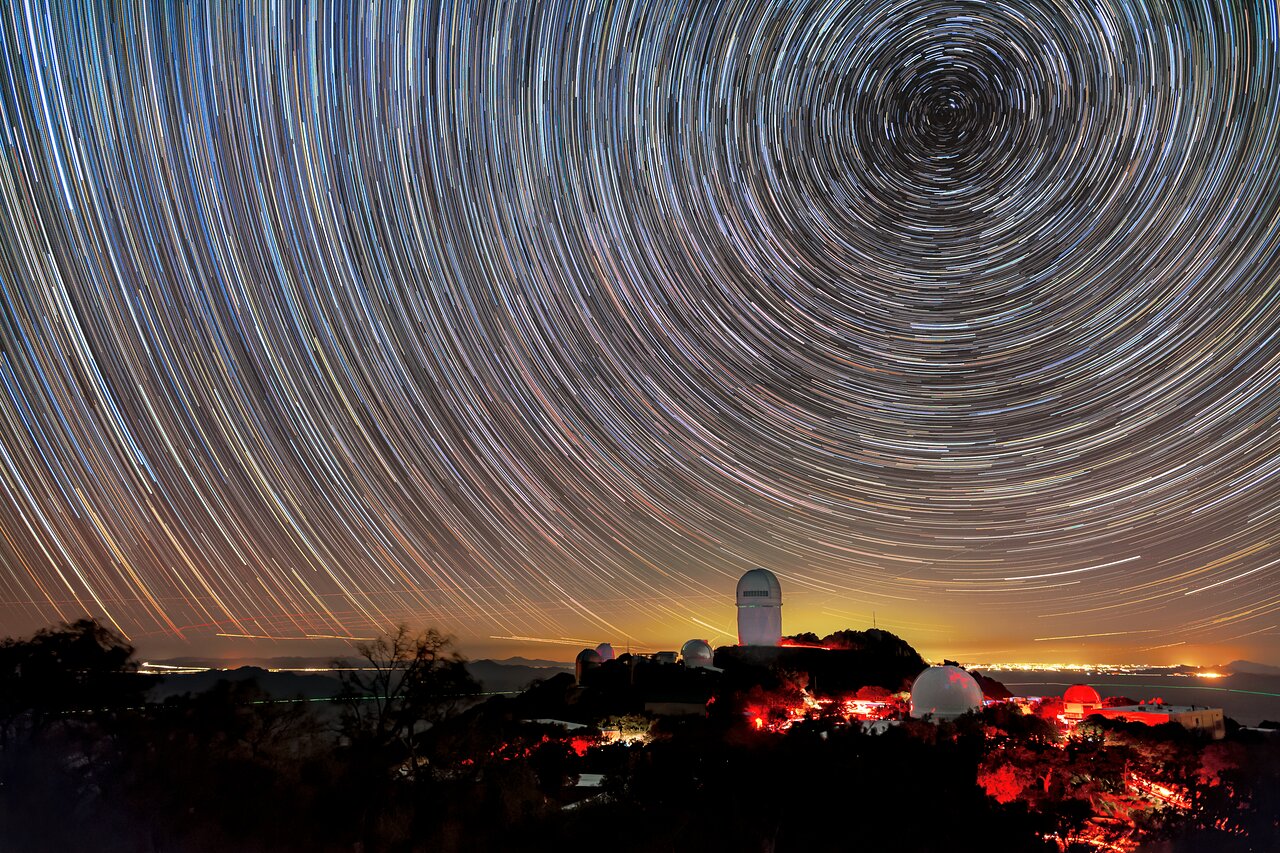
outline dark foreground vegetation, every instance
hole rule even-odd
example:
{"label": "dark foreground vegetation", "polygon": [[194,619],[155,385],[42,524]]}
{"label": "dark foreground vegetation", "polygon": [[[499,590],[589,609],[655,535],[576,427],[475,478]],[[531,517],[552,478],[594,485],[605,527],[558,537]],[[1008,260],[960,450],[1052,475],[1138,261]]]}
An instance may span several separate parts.
{"label": "dark foreground vegetation", "polygon": [[[890,850],[898,851],[1136,849],[1139,839],[1169,851],[1280,850],[1280,750],[1274,737],[1233,728],[1227,741],[1210,743],[1185,732],[1093,721],[1066,742],[1047,721],[1003,705],[940,726],[907,720],[876,736],[819,712],[779,733],[757,730],[743,709],[797,689],[795,677],[776,671],[765,686],[702,672],[661,687],[684,699],[710,688],[707,713],[654,719],[637,713],[634,669],[602,668],[596,689],[580,690],[569,675],[540,682],[518,697],[484,698],[444,636],[401,631],[364,649],[366,669],[344,674],[344,692],[336,702],[273,701],[252,682],[223,682],[202,694],[145,702],[153,677],[139,673],[130,646],[97,624],[82,621],[0,644],[0,851],[473,851],[478,850],[761,851]],[[886,695],[900,684],[841,684]],[[588,724],[583,729],[536,721],[550,718]]]}

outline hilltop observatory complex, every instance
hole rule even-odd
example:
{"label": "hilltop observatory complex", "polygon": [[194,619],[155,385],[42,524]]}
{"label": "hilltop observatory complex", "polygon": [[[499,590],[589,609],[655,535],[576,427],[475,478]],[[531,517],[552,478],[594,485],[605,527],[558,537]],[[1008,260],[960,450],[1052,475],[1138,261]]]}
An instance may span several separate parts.
{"label": "hilltop observatory complex", "polygon": [[782,634],[781,608],[782,604],[781,588],[777,577],[768,569],[756,568],[746,572],[737,583],[738,641],[739,646],[779,646]]}

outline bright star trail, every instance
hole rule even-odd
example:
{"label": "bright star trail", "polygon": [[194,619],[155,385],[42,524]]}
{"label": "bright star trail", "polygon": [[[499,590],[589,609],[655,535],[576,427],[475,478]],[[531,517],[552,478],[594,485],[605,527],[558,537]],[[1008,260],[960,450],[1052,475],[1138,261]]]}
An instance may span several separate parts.
{"label": "bright star trail", "polygon": [[789,632],[881,624],[932,653],[1017,649],[1056,659],[1219,643],[1280,659],[1280,36],[1274,3],[1257,0],[893,0],[803,3],[727,2],[301,3],[14,3],[0,13],[0,634],[93,613],[141,643],[179,641],[214,650],[229,637],[367,637],[404,619],[472,638],[597,639],[662,648],[716,629],[730,639],[734,580],[751,565],[770,566],[785,583]]}

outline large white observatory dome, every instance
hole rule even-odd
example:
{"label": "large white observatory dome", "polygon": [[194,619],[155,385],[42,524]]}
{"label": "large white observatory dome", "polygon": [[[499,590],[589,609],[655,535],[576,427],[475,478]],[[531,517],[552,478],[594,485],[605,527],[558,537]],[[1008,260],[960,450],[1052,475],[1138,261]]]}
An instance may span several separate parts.
{"label": "large white observatory dome", "polygon": [[713,651],[711,646],[707,641],[699,639],[691,639],[683,644],[680,654],[685,666],[689,668],[706,668],[712,666],[713,658]]}
{"label": "large white observatory dome", "polygon": [[596,651],[600,656],[602,661],[610,661],[616,659],[615,651],[610,642],[602,642],[596,647]]}
{"label": "large white observatory dome", "polygon": [[782,600],[780,584],[775,574],[765,568],[755,568],[744,573],[737,584],[737,602],[738,606],[765,604],[781,605]]}
{"label": "large white observatory dome", "polygon": [[780,585],[777,576],[765,568],[756,568],[746,572],[737,583],[737,595],[739,645],[778,646],[781,639],[781,611],[782,599]]}
{"label": "large white observatory dome", "polygon": [[932,666],[918,675],[911,689],[910,711],[911,717],[920,718],[931,715],[934,720],[952,720],[968,712],[978,710],[982,707],[983,694],[980,686],[970,674],[957,666]]}

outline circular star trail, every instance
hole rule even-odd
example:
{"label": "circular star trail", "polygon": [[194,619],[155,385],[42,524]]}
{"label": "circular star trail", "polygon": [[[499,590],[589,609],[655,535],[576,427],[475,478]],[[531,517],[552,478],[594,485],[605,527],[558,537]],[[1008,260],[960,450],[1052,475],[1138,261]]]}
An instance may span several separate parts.
{"label": "circular star trail", "polygon": [[857,626],[869,615],[928,649],[993,641],[1059,658],[1097,639],[1145,654],[1183,643],[1234,643],[1280,651],[1280,36],[1273,4],[1235,0],[867,0],[860,2],[446,2],[430,3],[9,4],[0,14],[0,615],[14,630],[90,611],[132,636],[363,636],[404,619],[479,637],[590,638],[669,644],[695,634],[730,635],[732,580],[756,563],[775,569],[787,587],[789,631]]}

